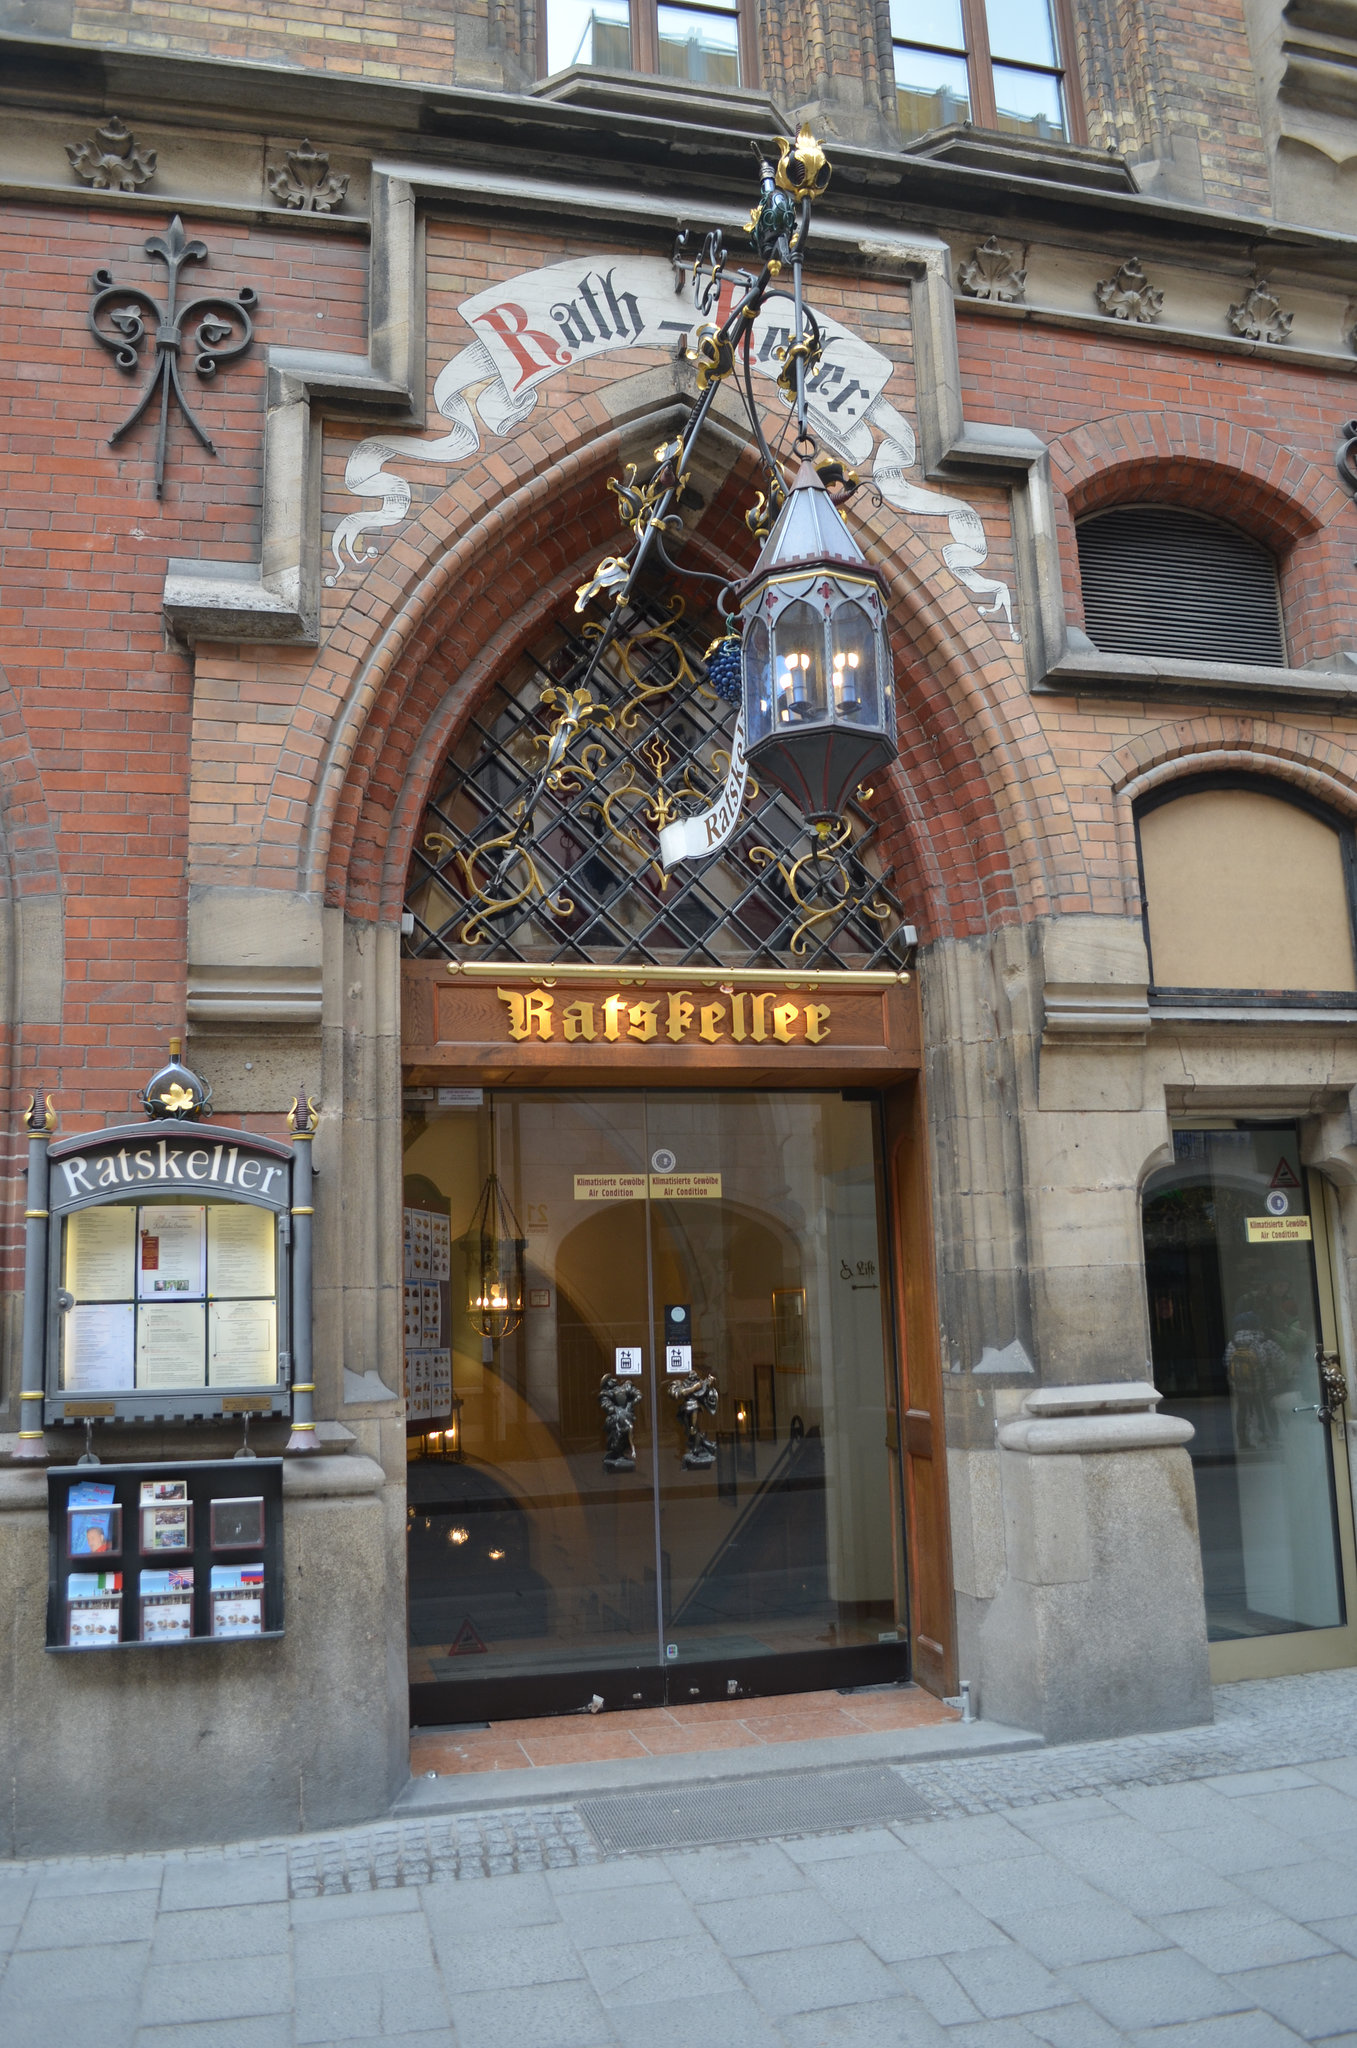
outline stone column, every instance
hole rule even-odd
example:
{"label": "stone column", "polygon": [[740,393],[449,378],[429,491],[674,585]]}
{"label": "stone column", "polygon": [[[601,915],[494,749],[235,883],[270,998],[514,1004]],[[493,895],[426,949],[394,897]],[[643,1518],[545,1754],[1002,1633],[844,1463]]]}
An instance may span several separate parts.
{"label": "stone column", "polygon": [[985,1717],[1038,1731],[1051,1741],[1093,1739],[1208,1722],[1213,1718],[1194,1483],[1185,1446],[1194,1432],[1186,1422],[1154,1412],[1161,1395],[1147,1382],[1040,1388],[1022,1398],[1021,1413],[997,1427],[1003,1517],[1004,1575],[979,1631],[985,1677],[980,1705]]}

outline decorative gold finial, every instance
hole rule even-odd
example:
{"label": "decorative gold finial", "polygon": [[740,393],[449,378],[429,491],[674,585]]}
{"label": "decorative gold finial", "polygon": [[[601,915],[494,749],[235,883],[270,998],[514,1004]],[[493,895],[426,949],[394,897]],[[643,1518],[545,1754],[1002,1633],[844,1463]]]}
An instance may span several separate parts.
{"label": "decorative gold finial", "polygon": [[44,1099],[45,1108],[43,1114],[38,1114],[36,1096],[30,1096],[24,1115],[24,1122],[29,1131],[35,1133],[40,1130],[55,1131],[57,1120],[53,1099],[49,1093]]}
{"label": "decorative gold finial", "polygon": [[306,1107],[304,1116],[300,1114],[302,1098],[299,1094],[293,1100],[287,1115],[288,1129],[295,1134],[302,1132],[307,1134],[314,1133],[318,1125],[320,1106],[319,1099],[311,1096],[305,1097]]}
{"label": "decorative gold finial", "polygon": [[803,124],[799,128],[794,142],[780,136],[774,138],[781,152],[776,171],[776,184],[798,202],[819,197],[827,187],[832,171],[820,143],[808,126]]}

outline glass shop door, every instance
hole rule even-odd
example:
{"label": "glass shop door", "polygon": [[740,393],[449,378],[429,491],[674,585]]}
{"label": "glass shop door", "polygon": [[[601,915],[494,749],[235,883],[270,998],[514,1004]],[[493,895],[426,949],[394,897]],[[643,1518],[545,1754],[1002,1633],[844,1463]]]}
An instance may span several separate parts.
{"label": "glass shop door", "polygon": [[[435,1101],[406,1101],[406,1302],[409,1467],[408,1520],[412,1718],[422,1726],[653,1704],[884,1681],[908,1675],[898,1454],[887,1446],[887,1327],[877,1104],[832,1093],[555,1092],[488,1093],[479,1108],[440,1110]],[[471,1227],[492,1172],[522,1247],[521,1315],[499,1315],[503,1334],[484,1334],[481,1239]]]}
{"label": "glass shop door", "polygon": [[1352,1502],[1340,1392],[1345,1383],[1331,1281],[1325,1187],[1302,1166],[1296,1125],[1175,1130],[1175,1162],[1150,1178],[1144,1197],[1144,1237],[1153,1363],[1163,1410],[1191,1421],[1195,1434],[1188,1447],[1195,1478],[1213,1678],[1221,1680],[1334,1667],[1357,1662],[1357,1625]]}

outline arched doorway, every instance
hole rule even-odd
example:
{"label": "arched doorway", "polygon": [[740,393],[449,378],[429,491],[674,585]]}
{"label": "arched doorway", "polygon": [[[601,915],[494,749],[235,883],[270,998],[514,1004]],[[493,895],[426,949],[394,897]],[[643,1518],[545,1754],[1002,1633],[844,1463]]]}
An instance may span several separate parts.
{"label": "arched doorway", "polygon": [[[708,685],[700,653],[708,635],[660,596],[639,605],[581,706],[573,685],[590,653],[589,634],[563,623],[485,695],[435,775],[410,870],[405,946],[406,1320],[413,1717],[424,1724],[891,1681],[910,1674],[896,1302],[899,1255],[885,1194],[885,1097],[918,1069],[917,1025],[896,905],[879,865],[870,791],[854,800],[849,848],[826,891],[787,800],[749,784],[733,831],[709,856],[665,869],[656,842],[666,824],[711,804],[731,772],[734,712]],[[487,1316],[481,1223],[514,1245],[499,1263],[509,1308]]]}

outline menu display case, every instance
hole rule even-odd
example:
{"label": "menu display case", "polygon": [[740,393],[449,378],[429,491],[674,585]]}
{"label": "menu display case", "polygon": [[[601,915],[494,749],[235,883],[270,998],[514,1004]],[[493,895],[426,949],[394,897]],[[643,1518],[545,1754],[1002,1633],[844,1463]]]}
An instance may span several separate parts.
{"label": "menu display case", "polygon": [[153,1465],[79,1465],[48,1470],[49,1554],[48,1649],[71,1652],[278,1637],[283,1633],[282,1459],[238,1458]]}

